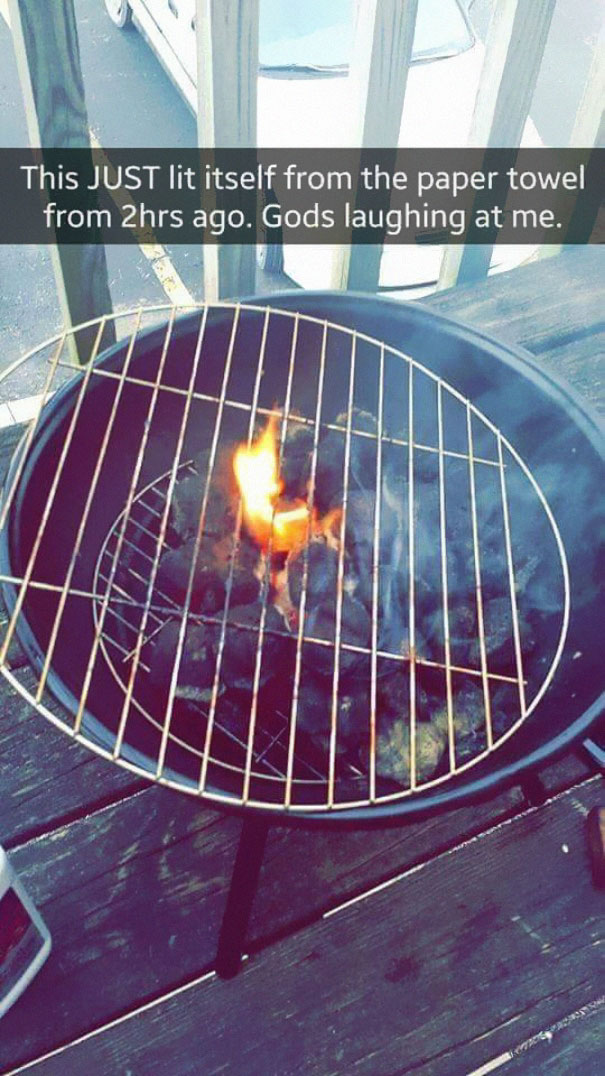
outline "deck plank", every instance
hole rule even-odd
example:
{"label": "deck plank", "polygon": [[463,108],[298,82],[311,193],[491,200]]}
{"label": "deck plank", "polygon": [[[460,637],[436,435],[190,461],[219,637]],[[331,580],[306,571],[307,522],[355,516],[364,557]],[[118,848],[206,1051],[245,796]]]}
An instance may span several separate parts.
{"label": "deck plank", "polygon": [[[117,800],[142,787],[142,781],[98,758],[54,728],[40,716],[32,712],[32,707],[4,677],[0,675],[0,786],[2,790],[1,824],[0,833],[3,845],[8,848],[44,831],[51,831],[67,819],[112,800]],[[36,678],[28,669],[19,674],[21,682],[31,690],[35,688]]]}
{"label": "deck plank", "polygon": [[602,248],[573,248],[561,255],[491,277],[480,286],[468,285],[436,293],[423,300],[422,305],[493,335],[502,341],[524,347],[540,359],[547,370],[566,378],[599,410],[605,409],[605,388],[603,384],[603,351],[605,347],[605,326],[602,285],[604,258]]}
{"label": "deck plank", "polygon": [[599,800],[602,783],[595,777],[573,791],[560,794],[543,808],[529,810],[394,880],[392,884],[254,956],[234,983],[210,979],[194,982],[45,1059],[33,1069],[47,1076],[122,1071],[189,1074],[231,1072],[316,1076],[353,1071],[361,1075],[422,1072],[423,1076],[461,1076],[593,1000],[604,973],[599,947],[604,925],[602,897],[591,887],[583,843],[583,812]]}
{"label": "deck plank", "polygon": [[[81,813],[94,810],[106,803],[117,800],[143,787],[143,781],[97,757],[50,725],[34,712],[31,704],[0,674],[0,784],[2,795],[0,838],[6,848],[52,829]],[[18,679],[26,690],[35,691],[36,680],[33,673],[26,668],[27,660],[18,640],[14,635],[8,650],[6,664],[13,671],[19,670]],[[21,423],[0,430],[0,477],[4,475],[25,428]],[[0,593],[0,639],[7,621],[6,609]]]}
{"label": "deck plank", "polygon": [[[240,828],[239,819],[209,811],[183,795],[152,786],[144,791],[75,821],[13,850],[13,861],[50,927],[56,952],[16,1008],[2,1020],[0,1064],[21,1061],[79,1035],[127,1010],[136,1001],[163,993],[211,968]],[[440,853],[521,809],[521,794],[513,790],[486,803],[392,830],[367,832],[306,831],[276,826],[271,830],[249,933],[251,951],[316,919],[327,908]],[[560,790],[586,772],[579,762],[570,757],[544,772],[546,787]]]}
{"label": "deck plank", "polygon": [[[578,1072],[585,1076],[602,1076],[605,1035],[605,996],[601,996],[581,1009],[567,1015],[549,1027],[537,1033],[528,1040],[518,1044],[505,1054],[499,1069],[506,1065],[502,1076],[534,1076],[538,1072],[544,1076],[569,1076]],[[477,1072],[468,1076],[480,1076]]]}

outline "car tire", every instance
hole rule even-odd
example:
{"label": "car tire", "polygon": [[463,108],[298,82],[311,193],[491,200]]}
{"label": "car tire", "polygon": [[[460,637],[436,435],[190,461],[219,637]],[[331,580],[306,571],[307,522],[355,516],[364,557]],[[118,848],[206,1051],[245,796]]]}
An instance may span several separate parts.
{"label": "car tire", "polygon": [[113,22],[118,28],[123,29],[130,25],[132,20],[132,11],[130,5],[129,0],[104,0],[107,13]]}

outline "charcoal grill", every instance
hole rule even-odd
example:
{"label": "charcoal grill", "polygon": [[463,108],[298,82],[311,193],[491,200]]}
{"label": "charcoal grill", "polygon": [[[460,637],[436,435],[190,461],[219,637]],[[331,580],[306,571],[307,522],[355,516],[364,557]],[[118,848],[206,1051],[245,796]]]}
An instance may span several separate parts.
{"label": "charcoal grill", "polygon": [[[245,814],[244,827],[221,941],[219,968],[230,974],[237,965],[268,822],[387,824],[479,798],[515,781],[529,781],[536,767],[583,736],[601,711],[602,571],[598,570],[604,447],[595,423],[569,392],[539,371],[527,356],[414,306],[352,295],[300,293],[264,300],[190,308],[177,317],[174,308],[114,315],[119,343],[103,351],[107,318],[72,331],[93,340],[88,363],[76,367],[64,334],[26,358],[43,369],[39,409],[17,449],[7,478],[0,517],[2,586],[9,614],[0,651],[1,670],[44,716],[97,753],[161,783]],[[252,442],[260,424],[272,416],[279,430],[280,462],[293,424],[310,431],[308,509],[319,494],[322,445],[331,444],[340,473],[333,634],[309,632],[308,555],[292,625],[277,629],[268,617],[271,599],[271,547],[263,553],[258,619],[242,625],[229,619],[235,557],[231,559],[223,608],[208,616],[192,605],[196,565],[220,454],[225,444]],[[184,595],[178,601],[161,586],[160,559],[173,542],[171,512],[180,484],[199,474],[200,513]],[[196,719],[180,711],[179,686],[190,624],[213,624],[216,662],[210,688]],[[236,728],[221,717],[222,665],[230,632],[248,632],[254,640],[254,661]],[[381,686],[395,677],[404,699],[406,769],[396,782],[381,774]],[[368,637],[362,641],[348,637],[342,610],[351,586],[347,547],[352,527],[365,552]],[[306,680],[319,654],[327,675],[321,751],[314,745],[301,718]],[[362,751],[341,752],[342,716],[338,704],[353,660],[356,676],[349,692],[363,699]],[[178,625],[176,649],[164,692],[150,679],[155,643],[168,619]],[[457,709],[460,683],[474,685],[482,719],[473,726],[473,750],[461,743]],[[280,697],[268,707],[262,689],[268,639],[284,638]],[[422,768],[428,684],[432,709],[439,705],[443,746],[438,766]],[[505,663],[493,661],[488,620],[494,592],[506,624]],[[364,534],[352,514],[360,482],[354,463],[361,446],[370,465]],[[35,671],[35,686],[7,664],[8,650],[18,636]],[[471,625],[462,651],[450,618],[462,585]],[[466,565],[451,550],[451,526],[465,528]],[[233,548],[242,541],[241,500],[232,527]]]}

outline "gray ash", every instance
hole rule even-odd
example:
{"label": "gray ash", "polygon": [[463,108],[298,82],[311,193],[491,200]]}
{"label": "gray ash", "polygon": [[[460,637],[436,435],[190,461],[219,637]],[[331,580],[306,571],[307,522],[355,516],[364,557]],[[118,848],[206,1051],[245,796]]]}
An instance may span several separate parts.
{"label": "gray ash", "polygon": [[[379,716],[376,740],[376,776],[401,787],[408,787],[410,783],[411,764],[410,743],[410,724],[408,714],[396,717],[391,712]],[[415,727],[415,760],[416,780],[421,781],[428,780],[438,770],[447,746],[447,731],[440,720],[432,720],[429,722],[417,723]],[[369,741],[361,745],[360,760],[364,768],[369,771],[370,766],[369,749]]]}

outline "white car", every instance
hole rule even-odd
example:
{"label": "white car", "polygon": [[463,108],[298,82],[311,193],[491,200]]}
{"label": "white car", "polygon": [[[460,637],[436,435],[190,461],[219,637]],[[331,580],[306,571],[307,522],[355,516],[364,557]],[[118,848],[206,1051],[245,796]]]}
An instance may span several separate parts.
{"label": "white car", "polygon": [[[258,146],[263,147],[344,147],[355,143],[347,122],[351,114],[348,63],[352,45],[355,0],[309,0],[294,4],[289,0],[260,0],[258,107]],[[485,50],[474,34],[462,0],[419,0],[413,50],[398,145],[414,147],[457,147],[466,145]],[[196,77],[195,0],[104,0],[109,14],[116,25],[124,28],[132,17],[194,112],[197,107]],[[387,245],[382,258],[380,287],[414,289],[414,295],[432,289],[439,272],[441,247]],[[264,249],[265,268],[282,270],[305,289],[330,287],[333,249],[327,245],[272,245]],[[532,247],[501,247],[491,267],[495,271],[510,268],[531,255]],[[522,143],[533,147],[542,144],[530,119]]]}

